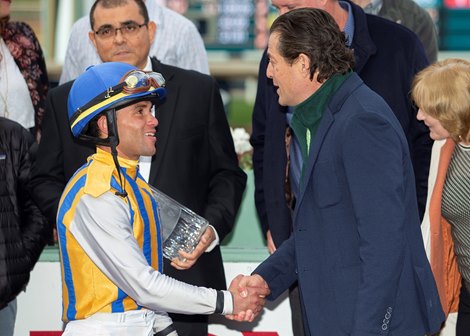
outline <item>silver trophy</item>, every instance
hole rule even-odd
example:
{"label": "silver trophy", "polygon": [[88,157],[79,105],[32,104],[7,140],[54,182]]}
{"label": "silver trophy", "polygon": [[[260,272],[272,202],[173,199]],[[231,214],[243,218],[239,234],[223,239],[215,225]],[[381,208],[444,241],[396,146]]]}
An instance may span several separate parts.
{"label": "silver trophy", "polygon": [[195,249],[202,235],[208,227],[209,223],[206,219],[198,215],[188,208],[182,205],[162,192],[151,186],[150,187],[154,197],[158,204],[159,217],[162,235],[163,247],[163,253],[164,257],[170,260],[179,256],[178,251],[181,250],[190,253]]}

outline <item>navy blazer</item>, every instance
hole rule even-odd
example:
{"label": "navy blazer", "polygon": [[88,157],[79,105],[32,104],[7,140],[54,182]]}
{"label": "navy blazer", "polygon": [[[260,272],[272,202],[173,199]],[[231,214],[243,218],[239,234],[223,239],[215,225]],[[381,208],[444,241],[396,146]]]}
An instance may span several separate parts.
{"label": "navy blazer", "polygon": [[[427,182],[432,144],[427,127],[416,119],[417,112],[409,98],[411,83],[415,74],[428,65],[424,50],[417,36],[405,27],[373,15],[366,15],[360,7],[350,2],[355,22],[355,30],[351,48],[354,50],[356,64],[355,70],[368,86],[384,98],[395,114],[404,130],[410,147],[415,175],[420,216],[424,215],[427,193]],[[278,96],[271,80],[266,77],[267,59],[265,52],[260,63],[257,94],[253,114],[253,129],[251,140],[254,149],[253,160],[255,179],[255,201],[260,221],[264,231],[270,230],[277,247],[290,236],[291,229],[291,216],[285,200],[284,186],[286,159],[284,140],[284,134],[287,126],[285,113],[286,109],[278,104]]]}
{"label": "navy blazer", "polygon": [[[218,87],[214,79],[204,74],[163,64],[152,58],[152,69],[162,74],[166,81],[167,96],[166,102],[157,109],[156,116],[159,121],[157,132],[156,154],[152,158],[149,183],[204,217],[215,227],[221,241],[232,229],[246,183],[246,175],[239,167]],[[35,201],[51,223],[55,226],[55,221],[59,200],[66,183],[77,169],[86,162],[86,158],[95,151],[95,147],[78,141],[72,137],[67,115],[67,97],[73,82],[68,82],[50,91],[48,97],[43,125],[43,134],[38,151],[38,157],[33,168],[31,184]],[[170,265],[168,260],[164,259],[164,273],[179,280],[195,285],[222,289],[226,288],[225,277],[220,247],[216,246],[211,252],[202,254],[194,266],[188,270],[179,271]]]}
{"label": "navy blazer", "polygon": [[334,95],[325,112],[315,135],[304,175],[305,182],[302,186],[293,217],[294,229],[292,236],[255,270],[268,282],[272,299],[277,297],[298,279],[305,314],[304,323],[312,335],[371,335],[416,336],[438,331],[444,318],[433,276],[424,249],[416,201],[413,170],[406,138],[398,121],[382,98],[369,89],[354,72]]}

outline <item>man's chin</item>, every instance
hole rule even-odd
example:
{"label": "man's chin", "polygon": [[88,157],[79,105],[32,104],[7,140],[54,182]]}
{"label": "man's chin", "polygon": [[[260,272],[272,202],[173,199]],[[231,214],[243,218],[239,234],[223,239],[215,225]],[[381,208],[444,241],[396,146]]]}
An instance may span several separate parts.
{"label": "man's chin", "polygon": [[140,155],[142,156],[152,156],[156,154],[156,149],[152,150],[145,151],[145,152]]}
{"label": "man's chin", "polygon": [[127,63],[132,65],[135,64],[135,60],[131,57],[131,54],[127,53],[123,53],[121,54],[117,54],[112,56],[109,61],[112,62],[120,62]]}
{"label": "man's chin", "polygon": [[285,103],[280,97],[278,100],[279,105],[284,106],[289,106],[286,104]]}

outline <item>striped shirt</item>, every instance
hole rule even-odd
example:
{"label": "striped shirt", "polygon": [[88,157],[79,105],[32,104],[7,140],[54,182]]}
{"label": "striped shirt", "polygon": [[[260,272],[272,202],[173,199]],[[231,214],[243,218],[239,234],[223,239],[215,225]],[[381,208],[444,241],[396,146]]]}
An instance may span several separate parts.
{"label": "striped shirt", "polygon": [[456,145],[447,173],[442,198],[442,215],[452,226],[452,234],[454,242],[454,250],[457,257],[458,266],[463,278],[470,283],[470,148]]}

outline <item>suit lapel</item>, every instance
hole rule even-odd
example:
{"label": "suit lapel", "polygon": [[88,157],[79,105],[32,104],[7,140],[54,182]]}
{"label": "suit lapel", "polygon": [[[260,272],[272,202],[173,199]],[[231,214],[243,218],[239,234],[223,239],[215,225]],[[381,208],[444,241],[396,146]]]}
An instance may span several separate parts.
{"label": "suit lapel", "polygon": [[321,120],[315,136],[312,141],[308,162],[303,175],[305,179],[300,188],[299,197],[297,200],[295,213],[297,212],[304,196],[308,182],[317,161],[321,148],[330,128],[331,128],[335,120],[335,114],[340,112],[346,101],[353,91],[363,84],[363,82],[356,73],[354,73],[345,81],[334,95],[327,107]]}
{"label": "suit lapel", "polygon": [[327,108],[321,120],[315,136],[312,141],[309,158],[303,175],[304,181],[301,185],[300,193],[299,198],[297,202],[296,210],[298,210],[299,206],[302,201],[306,188],[309,179],[313,170],[319,154],[320,149],[327,134],[329,129],[334,122],[334,118],[329,108]]}
{"label": "suit lapel", "polygon": [[162,74],[166,81],[166,85],[167,93],[166,100],[156,111],[156,116],[158,120],[157,134],[156,153],[152,158],[150,174],[149,180],[150,184],[154,184],[157,179],[159,168],[164,157],[170,135],[171,126],[175,116],[177,103],[180,90],[180,84],[174,78],[174,68],[162,64],[152,57],[152,69]]}

